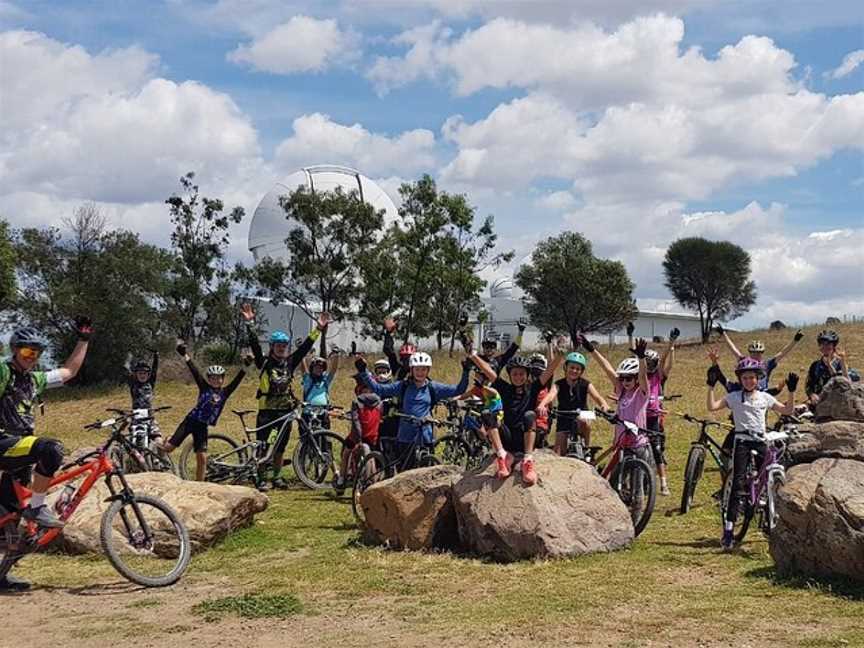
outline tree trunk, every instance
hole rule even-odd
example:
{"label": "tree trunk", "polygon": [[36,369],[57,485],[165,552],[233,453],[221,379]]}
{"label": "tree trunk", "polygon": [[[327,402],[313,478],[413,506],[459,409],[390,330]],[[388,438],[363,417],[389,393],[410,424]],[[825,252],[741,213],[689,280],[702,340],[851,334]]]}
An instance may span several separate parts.
{"label": "tree trunk", "polygon": [[437,350],[440,352],[443,348],[443,334],[441,330],[440,330],[436,332]]}

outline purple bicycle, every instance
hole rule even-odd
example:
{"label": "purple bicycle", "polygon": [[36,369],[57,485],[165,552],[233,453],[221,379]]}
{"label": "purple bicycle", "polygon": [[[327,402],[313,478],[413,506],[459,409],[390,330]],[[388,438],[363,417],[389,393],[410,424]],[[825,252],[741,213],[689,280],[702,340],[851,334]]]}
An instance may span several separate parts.
{"label": "purple bicycle", "polygon": [[[777,523],[776,502],[778,489],[785,484],[785,469],[782,462],[786,449],[786,442],[795,431],[785,426],[779,430],[768,431],[762,438],[755,439],[749,435],[736,435],[736,444],[739,440],[754,441],[758,440],[766,446],[764,458],[760,465],[756,466],[758,454],[755,449],[751,450],[745,471],[747,484],[746,497],[741,504],[733,533],[736,545],[741,543],[746,535],[753,518],[757,518],[758,526],[766,536],[770,536]],[[728,504],[732,496],[733,476],[730,470],[724,481],[720,508],[721,524],[725,521]]]}

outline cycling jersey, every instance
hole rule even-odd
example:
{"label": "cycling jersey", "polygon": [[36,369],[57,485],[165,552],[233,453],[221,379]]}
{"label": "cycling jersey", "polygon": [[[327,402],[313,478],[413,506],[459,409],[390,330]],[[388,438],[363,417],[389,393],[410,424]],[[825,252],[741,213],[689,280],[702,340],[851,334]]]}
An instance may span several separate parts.
{"label": "cycling jersey", "polygon": [[302,379],[303,399],[304,401],[317,406],[325,406],[329,404],[329,390],[332,382],[333,376],[326,372],[316,378],[310,373],[304,374]]}
{"label": "cycling jersey", "polygon": [[251,326],[247,326],[250,347],[254,355],[256,367],[260,370],[259,385],[256,396],[258,402],[259,410],[278,410],[295,409],[297,400],[292,389],[293,374],[296,368],[312,348],[320,333],[315,329],[291,355],[284,359],[278,359],[271,355],[264,356],[257,336]]}
{"label": "cycling jersey", "polygon": [[46,389],[61,386],[63,381],[59,370],[23,372],[16,367],[13,361],[10,360],[0,365],[0,429],[10,434],[24,436],[33,434],[35,427],[35,419],[33,410],[38,398]]}
{"label": "cycling jersey", "polygon": [[190,359],[186,362],[199,390],[199,395],[195,407],[188,413],[187,418],[212,426],[216,425],[223,409],[229,398],[245,376],[245,370],[241,369],[235,377],[226,387],[213,388],[200,373],[194,362]]}
{"label": "cycling jersey", "polygon": [[351,431],[345,442],[346,447],[352,448],[361,441],[374,447],[378,444],[382,415],[382,400],[375,394],[360,394],[352,405],[351,412]]}
{"label": "cycling jersey", "polygon": [[[558,391],[557,397],[558,409],[568,411],[588,409],[588,401],[590,381],[580,377],[577,381],[571,384],[564,378],[558,380],[554,383]],[[568,430],[572,429],[574,424],[577,420],[576,415],[572,414],[559,414],[558,419],[558,428]]]}
{"label": "cycling jersey", "polygon": [[523,425],[525,413],[535,409],[539,400],[539,396],[542,386],[537,380],[519,387],[501,378],[497,378],[491,385],[500,395],[503,405],[504,422],[508,427],[520,429]]}
{"label": "cycling jersey", "polygon": [[837,375],[842,375],[842,365],[840,359],[835,359],[831,361],[831,369],[821,358],[812,363],[809,369],[805,387],[805,391],[808,396],[812,394],[820,394],[827,382]]}
{"label": "cycling jersey", "polygon": [[[649,396],[638,387],[626,393],[619,385],[616,391],[617,401],[617,415],[622,420],[636,424],[640,428],[646,429],[647,424],[647,408]],[[648,439],[642,435],[635,439],[629,436],[625,445],[629,447],[643,447],[649,443]],[[625,426],[616,423],[615,434],[615,443],[617,444],[625,432]]]}
{"label": "cycling jersey", "polygon": [[154,352],[148,380],[142,383],[135,377],[134,372],[129,371],[126,380],[130,393],[133,409],[148,409],[152,408],[158,369],[159,356],[158,352]]}
{"label": "cycling jersey", "polygon": [[647,413],[649,417],[656,417],[660,415],[662,411],[662,403],[661,398],[667,377],[661,373],[663,372],[659,370],[648,375],[649,391],[649,397],[647,409]]}
{"label": "cycling jersey", "polygon": [[479,398],[483,401],[483,413],[495,414],[495,419],[500,423],[504,416],[502,398],[498,391],[493,387],[476,385],[466,393]]}

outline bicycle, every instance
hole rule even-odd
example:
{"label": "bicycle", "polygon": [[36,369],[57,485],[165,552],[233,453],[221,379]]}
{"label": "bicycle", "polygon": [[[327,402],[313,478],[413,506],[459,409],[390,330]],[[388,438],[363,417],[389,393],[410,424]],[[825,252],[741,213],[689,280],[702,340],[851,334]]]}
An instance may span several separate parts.
{"label": "bicycle", "polygon": [[482,413],[478,406],[482,406],[480,399],[474,399],[462,402],[457,399],[448,399],[438,403],[447,408],[447,418],[442,424],[450,425],[451,429],[450,433],[436,440],[432,452],[440,459],[441,463],[455,465],[467,470],[473,471],[481,469],[492,455],[491,444],[480,436],[480,418]]}
{"label": "bicycle", "polygon": [[[109,504],[101,519],[100,543],[110,563],[124,577],[134,583],[147,587],[160,587],[175,584],[187,569],[191,555],[191,545],[187,529],[174,510],[160,498],[135,494],[127,481],[121,465],[113,463],[110,457],[112,446],[118,445],[131,454],[135,449],[122,432],[131,419],[130,415],[89,424],[84,428],[95,430],[110,428],[111,434],[107,442],[99,448],[63,466],[51,480],[51,487],[66,484],[53,506],[61,521],[68,521],[96,482],[104,476],[110,495],[106,500]],[[0,578],[4,577],[15,563],[25,555],[47,548],[62,532],[62,528],[41,528],[31,521],[22,522],[21,514],[32,492],[13,478],[12,484],[18,511],[10,511],[0,505]],[[82,477],[83,481],[76,487],[72,482]]]}
{"label": "bicycle", "polygon": [[640,535],[649,522],[654,509],[657,490],[655,472],[652,461],[641,458],[640,451],[650,457],[650,449],[647,443],[637,447],[635,444],[643,440],[649,440],[654,433],[631,422],[622,420],[615,414],[596,409],[594,413],[612,424],[619,424],[624,427],[624,431],[611,446],[593,460],[600,461],[611,454],[609,462],[602,470],[598,467],[602,476],[608,480],[630,512],[636,536]]}
{"label": "bicycle", "polygon": [[563,456],[580,460],[590,464],[594,464],[593,455],[601,450],[602,446],[594,446],[586,447],[583,439],[576,425],[576,420],[589,421],[595,420],[596,416],[594,412],[589,410],[561,410],[553,407],[549,409],[549,420],[550,426],[555,419],[561,417],[565,417],[574,423],[568,433],[566,454]]}
{"label": "bicycle", "polygon": [[399,455],[388,457],[387,454],[396,454],[394,449],[387,453],[381,450],[372,450],[359,462],[352,487],[352,513],[359,524],[365,522],[360,499],[362,493],[375,483],[382,481],[408,469],[440,465],[441,461],[433,450],[434,446],[421,442],[423,426],[430,424],[434,426],[452,426],[452,423],[438,420],[430,416],[418,417],[397,412],[393,415],[412,421],[417,427],[417,433],[411,446]]}
{"label": "bicycle", "polygon": [[[766,445],[765,456],[760,466],[755,467],[755,459],[758,455],[756,450],[751,449],[745,469],[747,487],[743,510],[736,521],[736,527],[732,533],[736,544],[742,544],[754,516],[758,516],[758,526],[767,538],[771,535],[777,523],[776,501],[778,489],[785,484],[785,469],[782,463],[786,448],[786,441],[796,433],[790,429],[768,431],[762,439],[756,439],[748,434],[736,434],[736,443],[741,436],[743,441],[758,441]],[[733,483],[731,470],[724,481],[720,511],[722,520],[725,524],[726,513],[732,495]]]}
{"label": "bicycle", "polygon": [[[327,411],[342,409],[335,406],[316,406],[301,402],[296,408],[263,426],[249,428],[244,417],[257,412],[253,410],[231,410],[240,419],[245,438],[245,442],[239,443],[227,435],[216,433],[208,435],[208,453],[205,474],[205,481],[236,484],[251,483],[258,488],[262,487],[266,471],[271,469],[275,450],[288,433],[290,424],[294,421],[298,423],[300,438],[294,450],[292,465],[299,480],[310,489],[321,489],[330,487],[328,477],[332,471],[333,477],[338,476],[339,464],[344,438],[319,426],[312,430],[302,416],[304,410],[315,410],[310,422],[320,422]],[[179,465],[181,478],[187,479],[194,474],[194,450],[191,443],[187,443],[181,452]],[[257,432],[268,428],[272,429],[266,441],[259,441],[256,436]]]}
{"label": "bicycle", "polygon": [[700,433],[697,439],[692,442],[684,472],[684,482],[680,507],[680,514],[686,514],[692,506],[697,486],[704,472],[706,453],[710,454],[721,474],[721,483],[725,481],[731,465],[731,454],[708,433],[708,428],[713,427],[730,430],[735,429],[731,425],[716,421],[697,418],[682,412],[671,412],[686,421],[700,425]]}
{"label": "bicycle", "polygon": [[165,472],[176,473],[176,469],[172,460],[168,455],[159,451],[156,443],[151,436],[155,413],[171,409],[170,405],[152,409],[141,409],[125,410],[107,407],[107,411],[115,414],[128,422],[124,425],[124,429],[129,429],[126,437],[133,452],[126,452],[122,446],[116,445],[112,448],[110,459],[116,464],[121,465],[126,473],[145,472]]}

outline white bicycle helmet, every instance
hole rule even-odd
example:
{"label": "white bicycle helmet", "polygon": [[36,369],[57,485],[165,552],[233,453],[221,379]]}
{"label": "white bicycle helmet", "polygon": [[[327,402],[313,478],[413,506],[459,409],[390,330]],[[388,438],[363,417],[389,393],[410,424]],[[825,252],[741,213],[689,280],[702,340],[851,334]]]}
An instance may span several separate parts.
{"label": "white bicycle helmet", "polygon": [[755,340],[750,342],[748,346],[748,352],[753,353],[764,353],[765,349],[765,346],[763,342],[759,340]]}
{"label": "white bicycle helmet", "polygon": [[630,376],[639,374],[639,359],[632,357],[621,360],[618,366],[616,372],[618,376],[624,376],[628,375]]}
{"label": "white bicycle helmet", "polygon": [[645,356],[647,367],[649,372],[653,372],[657,370],[659,363],[660,355],[655,351],[650,349],[645,351]]}
{"label": "white bicycle helmet", "polygon": [[409,361],[409,368],[420,367],[432,367],[432,359],[430,355],[424,352],[416,352],[410,356]]}
{"label": "white bicycle helmet", "polygon": [[375,361],[373,366],[376,371],[380,369],[385,369],[390,370],[390,365],[388,360],[383,358]]}
{"label": "white bicycle helmet", "polygon": [[225,368],[220,365],[212,365],[207,368],[207,372],[206,372],[208,376],[224,376],[226,372]]}

